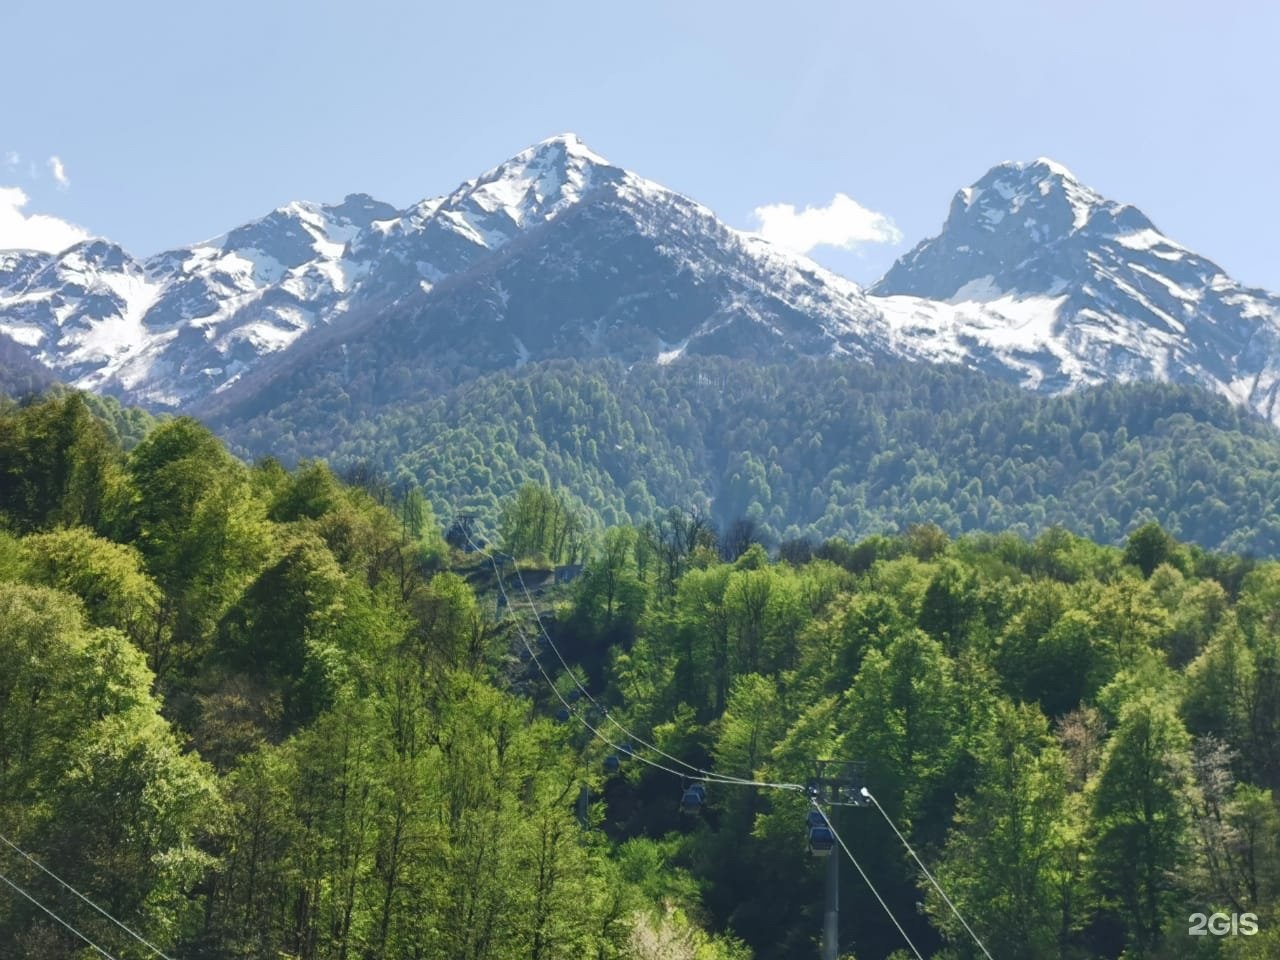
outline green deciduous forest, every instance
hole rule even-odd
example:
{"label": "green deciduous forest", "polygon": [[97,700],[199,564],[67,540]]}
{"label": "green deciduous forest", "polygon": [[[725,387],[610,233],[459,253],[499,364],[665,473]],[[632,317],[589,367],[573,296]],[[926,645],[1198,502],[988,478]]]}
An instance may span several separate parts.
{"label": "green deciduous forest", "polygon": [[[820,757],[864,761],[868,786],[997,959],[1106,958],[1275,958],[1280,949],[1280,563],[1213,551],[1187,539],[1265,546],[1272,501],[1254,526],[1230,527],[1275,481],[1272,439],[1224,407],[1173,388],[1095,392],[1030,406],[992,386],[983,429],[959,400],[977,382],[941,376],[899,386],[898,420],[857,459],[857,435],[836,440],[813,388],[775,396],[796,422],[773,427],[725,381],[706,390],[727,395],[718,414],[669,395],[644,409],[687,424],[667,448],[651,448],[593,373],[553,400],[562,372],[508,386],[530,392],[535,430],[505,439],[461,415],[455,444],[404,450],[425,488],[367,463],[341,480],[321,462],[243,464],[195,420],[126,417],[72,393],[0,411],[0,835],[175,958],[766,960],[813,956],[821,925],[822,862],[806,850],[803,794],[712,782],[696,816],[678,810],[683,781],[646,763],[663,757],[641,746],[612,773],[585,706],[558,723],[560,703],[581,683],[608,711],[609,723],[698,768],[771,783],[803,783]],[[986,444],[1014,451],[1009,484],[1028,478],[1038,499],[1001,497],[1002,466],[969,501],[979,524],[1017,530],[956,535],[970,523],[900,523],[900,532],[823,538],[772,510],[805,484],[833,484],[843,456],[859,522],[892,503],[952,504],[948,457],[982,465]],[[875,808],[840,808],[832,820],[918,948],[937,960],[969,960],[981,954]],[[745,487],[714,517],[676,454],[700,458],[716,415],[725,436],[779,437],[777,477],[738,465]],[[9,847],[0,845],[0,872],[121,959],[150,953]],[[596,501],[550,484],[568,446],[597,446],[587,465],[644,449],[660,482]],[[860,960],[907,957],[905,942],[846,862],[841,899],[841,951]],[[0,944],[36,960],[92,955],[46,913],[0,888]],[[490,536],[515,564],[450,547],[432,507],[451,487],[509,492],[474,497]],[[1228,484],[1221,464],[1252,464],[1222,516],[1190,498],[1174,504],[1182,536],[1150,522],[1108,527],[1151,508],[1162,476],[1176,490]],[[576,400],[601,427],[538,449],[536,414]],[[1216,911],[1257,914],[1257,936],[1189,937],[1188,916]],[[585,558],[581,576],[526,597],[516,571]],[[1099,510],[1103,546],[1056,525],[1089,487]],[[802,457],[801,417],[824,441]],[[618,436],[623,451],[600,451],[601,436]],[[1089,473],[1054,472],[1092,457]],[[662,390],[656,373],[630,390]],[[780,537],[776,558],[757,541]]]}
{"label": "green deciduous forest", "polygon": [[1099,542],[1120,543],[1132,528],[1154,520],[1180,539],[1207,547],[1270,556],[1280,555],[1280,442],[1271,426],[1199,388],[1157,383],[1108,384],[1056,397],[1037,395],[967,370],[923,364],[793,360],[773,366],[704,356],[666,366],[599,361],[541,363],[376,405],[372,371],[343,386],[305,391],[253,419],[216,424],[237,451],[250,458],[272,454],[287,463],[324,456],[341,471],[362,463],[413,479],[440,513],[469,506],[496,515],[502,501],[528,481],[562,488],[595,527],[645,522],[672,504],[700,508],[724,528],[741,516],[753,520],[771,545],[797,537],[860,539],[874,533],[901,532],[914,523],[936,523],[949,533],[1005,529],[1031,537],[1057,524]]}

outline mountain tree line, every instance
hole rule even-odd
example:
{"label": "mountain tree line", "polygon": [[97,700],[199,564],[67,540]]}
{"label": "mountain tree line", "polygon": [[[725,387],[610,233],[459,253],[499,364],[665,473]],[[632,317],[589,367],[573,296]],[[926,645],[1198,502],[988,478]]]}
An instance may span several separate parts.
{"label": "mountain tree line", "polygon": [[250,457],[273,455],[288,463],[319,456],[341,464],[366,464],[413,479],[438,513],[464,509],[497,518],[509,496],[529,484],[561,491],[583,507],[586,526],[640,525],[657,519],[673,504],[700,511],[722,529],[741,517],[770,546],[798,539],[854,541],[931,522],[953,536],[969,531],[1008,530],[1030,537],[1057,525],[1099,542],[1119,544],[1134,527],[1153,520],[1180,539],[1210,548],[1264,556],[1280,554],[1280,442],[1273,427],[1202,389],[1170,384],[1108,384],[1047,398],[960,368],[904,363],[869,366],[839,359],[766,364],[702,356],[667,365],[556,361],[434,389],[383,407],[361,403],[354,388],[343,402],[317,407],[305,392],[252,419],[219,425],[235,449]]}

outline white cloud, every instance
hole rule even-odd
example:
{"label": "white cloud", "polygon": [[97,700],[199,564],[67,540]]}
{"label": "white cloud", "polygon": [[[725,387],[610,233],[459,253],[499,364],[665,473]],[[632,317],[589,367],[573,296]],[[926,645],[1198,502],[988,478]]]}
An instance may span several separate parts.
{"label": "white cloud", "polygon": [[897,244],[904,236],[888,216],[868,209],[844,193],[837,193],[828,205],[819,207],[807,207],[799,211],[791,204],[770,204],[754,209],[759,234],[769,241],[805,255],[817,246],[831,246],[851,250],[862,244]]}
{"label": "white cloud", "polygon": [[28,197],[19,187],[0,187],[0,250],[7,249],[35,250],[56,253],[90,236],[83,228],[53,216],[42,214],[25,214],[22,209],[28,203]]}
{"label": "white cloud", "polygon": [[68,188],[70,184],[66,171],[65,165],[59,156],[51,155],[47,162],[54,180],[58,183],[60,188]]}
{"label": "white cloud", "polygon": [[15,171],[21,163],[21,157],[18,152],[10,150],[6,153],[5,160],[7,168],[11,171]]}

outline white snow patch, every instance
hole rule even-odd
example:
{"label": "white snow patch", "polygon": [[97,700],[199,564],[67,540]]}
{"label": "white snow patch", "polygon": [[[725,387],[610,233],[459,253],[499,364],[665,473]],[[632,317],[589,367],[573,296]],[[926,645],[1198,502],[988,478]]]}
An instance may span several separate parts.
{"label": "white snow patch", "polygon": [[960,287],[947,302],[951,304],[974,301],[979,302],[991,301],[1004,296],[1005,292],[996,284],[993,275],[986,275],[970,281]]}
{"label": "white snow patch", "polygon": [[660,349],[655,362],[661,365],[665,365],[669,364],[681,356],[685,351],[689,342],[689,337],[676,344],[672,345],[660,340]]}
{"label": "white snow patch", "polygon": [[1130,269],[1151,279],[1165,287],[1171,295],[1187,304],[1192,305],[1201,301],[1203,297],[1203,290],[1195,290],[1179,285],[1170,278],[1137,263],[1129,263]]}
{"label": "white snow patch", "polygon": [[1112,239],[1117,243],[1129,249],[1136,250],[1150,250],[1155,247],[1168,247],[1180,250],[1186,250],[1154,229],[1148,228],[1114,236]]}
{"label": "white snow patch", "polygon": [[43,339],[46,333],[39,327],[34,325],[17,323],[0,323],[0,333],[5,335],[21,345],[31,347],[37,346]]}
{"label": "white snow patch", "polygon": [[998,354],[1007,365],[1022,375],[1024,387],[1039,387],[1045,375],[1044,362],[1026,358],[1025,354],[1050,353],[1059,371],[1073,377],[1085,374],[1074,355],[1052,330],[1065,297],[1027,296],[1002,292],[985,277],[965,285],[951,301],[943,302],[908,296],[868,297],[872,305],[880,310],[889,325],[893,345],[909,355],[934,362],[967,362],[973,354],[969,341],[976,341]]}
{"label": "white snow patch", "polygon": [[151,308],[164,290],[164,284],[150,281],[143,275],[131,273],[105,273],[100,276],[101,282],[124,302],[123,314],[131,321],[140,321]]}

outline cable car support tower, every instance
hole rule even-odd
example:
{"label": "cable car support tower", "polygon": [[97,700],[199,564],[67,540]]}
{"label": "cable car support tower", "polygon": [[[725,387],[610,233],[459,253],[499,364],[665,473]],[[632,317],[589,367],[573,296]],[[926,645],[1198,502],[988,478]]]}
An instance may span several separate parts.
{"label": "cable car support tower", "polygon": [[815,776],[806,783],[806,792],[813,807],[808,817],[809,848],[812,855],[826,857],[824,915],[821,960],[838,960],[839,898],[839,857],[831,855],[837,840],[822,808],[870,805],[869,795],[865,791],[864,763],[859,761],[815,760]]}

